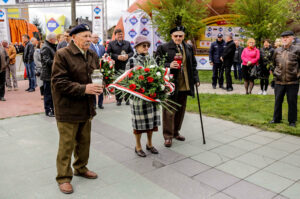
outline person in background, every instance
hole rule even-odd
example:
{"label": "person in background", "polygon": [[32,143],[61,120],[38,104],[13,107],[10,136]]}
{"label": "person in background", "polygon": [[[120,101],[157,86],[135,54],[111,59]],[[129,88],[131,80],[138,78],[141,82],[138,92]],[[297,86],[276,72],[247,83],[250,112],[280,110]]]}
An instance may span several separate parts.
{"label": "person in background", "polygon": [[220,58],[221,58],[225,45],[225,41],[223,40],[223,36],[220,32],[217,37],[217,40],[211,44],[209,52],[209,61],[213,68],[212,85],[213,89],[217,89],[216,88],[217,83],[219,83],[219,88],[223,88],[224,78],[223,72],[224,74],[223,64]]}
{"label": "person in background", "polygon": [[234,71],[234,76],[236,80],[242,81],[242,71],[241,66],[242,62],[241,55],[244,48],[241,45],[240,47],[240,43],[239,40],[235,40],[234,43],[235,41],[236,48],[235,52],[233,65]]}
{"label": "person in background", "polygon": [[41,56],[41,52],[42,42],[40,41],[35,47],[34,57],[34,61],[36,66],[36,75],[37,85],[40,89],[40,93],[42,97],[44,94],[44,89],[43,82],[40,78],[42,71]]}
{"label": "person in background", "polygon": [[16,74],[16,51],[15,47],[11,44],[7,44],[9,43],[5,40],[3,40],[2,43],[2,45],[6,51],[9,57],[9,64],[7,68],[6,69],[6,85],[8,89],[8,91],[12,91],[12,84],[10,76],[12,76],[13,86],[14,90],[17,91],[18,89],[18,84]]}
{"label": "person in background", "polygon": [[298,97],[300,74],[300,46],[293,44],[294,37],[294,33],[291,31],[286,31],[281,34],[282,43],[282,47],[277,48],[274,53],[273,60],[274,69],[275,89],[275,101],[273,119],[270,123],[272,124],[276,123],[280,123],[282,119],[282,104],[284,100],[284,96],[287,95],[288,109],[288,116],[289,126],[296,127],[297,117],[297,101]]}
{"label": "person in background", "polygon": [[[29,36],[26,34],[22,36],[23,43],[25,44],[25,47],[23,55],[23,61],[25,65],[28,79],[29,81],[29,88],[25,90],[29,92],[34,92],[35,90],[36,83],[35,80],[35,66],[33,58],[34,50],[34,46],[30,40]],[[35,39],[31,39],[34,41],[35,41]]]}
{"label": "person in background", "polygon": [[64,34],[57,34],[57,43],[59,43],[63,41],[64,41]]}
{"label": "person in background", "polygon": [[221,58],[220,58],[223,63],[223,66],[225,70],[226,82],[226,89],[228,92],[233,91],[232,81],[231,72],[231,68],[233,64],[234,54],[235,56],[236,47],[235,43],[234,43],[232,35],[228,35],[226,39],[226,44]]}
{"label": "person in background", "polygon": [[20,52],[20,51],[19,47],[18,42],[15,42],[14,46],[16,50],[16,53],[19,54]]}
{"label": "person in background", "polygon": [[241,57],[243,62],[242,65],[242,73],[244,80],[244,84],[246,92],[246,94],[251,94],[254,86],[254,78],[250,76],[251,69],[252,69],[254,65],[258,65],[259,60],[260,58],[260,54],[259,50],[255,47],[255,41],[253,38],[249,38],[247,42],[247,46],[243,51]]}
{"label": "person in background", "polygon": [[[274,50],[282,46],[281,39],[282,38],[277,38],[274,43]],[[275,87],[275,83],[274,76],[271,82],[271,88],[274,89]],[[275,68],[271,69],[271,74],[273,74],[274,70],[274,69]]]}
{"label": "person in background", "polygon": [[71,40],[72,39],[70,35],[69,35],[71,30],[69,29],[65,31],[63,35],[63,39],[62,41],[58,43],[57,48],[58,51],[60,49],[68,46]]}
{"label": "person in background", "polygon": [[[115,35],[115,40],[110,42],[108,45],[107,53],[108,53],[115,62],[115,67],[116,73],[121,73],[125,71],[126,64],[129,58],[133,56],[134,53],[129,41],[123,40],[123,33],[121,29],[116,29],[114,33]],[[121,94],[116,94],[117,106],[119,106],[123,103],[122,102]],[[127,101],[125,105],[129,105],[129,100],[125,99],[123,100]]]}
{"label": "person in background", "polygon": [[19,42],[19,46],[18,44],[19,49],[19,53],[24,53],[25,46],[24,48],[23,42]]}
{"label": "person in background", "polygon": [[45,115],[50,117],[54,117],[54,110],[52,97],[51,86],[51,79],[52,67],[54,58],[56,51],[56,47],[57,38],[55,33],[49,33],[46,37],[46,38],[45,42],[41,50],[41,56],[42,72],[41,77],[40,77],[43,82],[44,90],[44,103]]}
{"label": "person in background", "polygon": [[[92,42],[90,46],[90,49],[94,51],[97,55],[100,60],[105,53],[105,48],[104,46],[99,44],[99,36],[95,33],[93,33],[92,36]],[[103,93],[98,96],[98,108],[103,109],[104,109],[103,102]],[[96,97],[95,99],[95,108],[96,106]]]}
{"label": "person in background", "polygon": [[261,91],[257,94],[262,95],[266,95],[269,83],[269,78],[271,69],[273,68],[272,65],[272,58],[274,53],[274,49],[270,46],[270,41],[269,39],[265,39],[263,42],[264,47],[260,49],[260,68],[261,72],[260,77],[261,80],[260,81]]}
{"label": "person in background", "polygon": [[5,76],[6,70],[7,66],[8,68],[9,62],[9,57],[6,51],[3,47],[1,43],[0,44],[0,101],[6,101],[5,97],[4,99],[5,93],[5,82],[6,74]]}

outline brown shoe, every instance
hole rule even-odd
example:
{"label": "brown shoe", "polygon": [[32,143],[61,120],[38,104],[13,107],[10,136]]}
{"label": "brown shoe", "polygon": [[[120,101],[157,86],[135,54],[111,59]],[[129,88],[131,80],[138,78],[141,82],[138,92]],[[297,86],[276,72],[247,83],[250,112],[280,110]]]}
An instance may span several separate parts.
{"label": "brown shoe", "polygon": [[156,148],[152,146],[153,147],[148,147],[147,143],[146,146],[147,151],[148,150],[153,154],[158,154],[159,153]]}
{"label": "brown shoe", "polygon": [[166,139],[164,144],[166,148],[167,147],[171,147],[172,145],[172,139]]}
{"label": "brown shoe", "polygon": [[135,152],[138,156],[142,157],[146,157],[146,156],[145,152],[141,149],[142,150],[137,150],[135,147]]}
{"label": "brown shoe", "polygon": [[60,184],[59,183],[59,188],[62,193],[69,194],[73,193],[73,189],[71,184],[68,182]]}
{"label": "brown shoe", "polygon": [[185,137],[180,135],[180,134],[176,136],[175,135],[175,139],[181,141],[185,141]]}
{"label": "brown shoe", "polygon": [[79,176],[89,179],[95,179],[99,176],[94,172],[92,171],[88,171],[84,173],[74,173],[75,176]]}

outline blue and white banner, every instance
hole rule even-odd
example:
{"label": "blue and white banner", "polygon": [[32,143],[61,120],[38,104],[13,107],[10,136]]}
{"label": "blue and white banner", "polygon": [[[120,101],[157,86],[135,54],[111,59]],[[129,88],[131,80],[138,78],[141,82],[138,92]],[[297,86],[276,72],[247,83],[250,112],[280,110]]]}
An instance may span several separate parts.
{"label": "blue and white banner", "polygon": [[104,31],[104,26],[103,17],[104,19],[103,10],[103,5],[99,4],[101,5],[96,5],[92,6],[92,22],[93,26],[92,29],[93,33],[96,33],[99,37],[99,43],[102,44],[103,42]]}
{"label": "blue and white banner", "polygon": [[7,5],[15,5],[16,3],[16,1],[14,0],[0,0],[0,4],[1,6],[4,5],[4,6]]}
{"label": "blue and white banner", "polygon": [[2,8],[0,8],[0,41],[2,40],[6,40],[10,42],[10,34],[8,18],[7,14],[7,10]]}

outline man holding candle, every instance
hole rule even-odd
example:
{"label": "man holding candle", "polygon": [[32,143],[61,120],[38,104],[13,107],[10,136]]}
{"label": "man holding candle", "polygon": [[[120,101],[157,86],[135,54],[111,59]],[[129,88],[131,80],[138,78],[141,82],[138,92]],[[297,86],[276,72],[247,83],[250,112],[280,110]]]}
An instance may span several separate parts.
{"label": "man holding candle", "polygon": [[59,134],[59,146],[57,158],[57,175],[56,179],[62,192],[67,194],[74,192],[71,183],[73,172],[71,166],[71,157],[74,150],[74,161],[73,166],[75,175],[91,179],[97,178],[97,174],[89,170],[86,166],[88,162],[90,145],[91,121],[96,114],[94,106],[94,95],[99,95],[104,91],[101,85],[92,83],[91,75],[94,69],[98,69],[99,63],[97,55],[89,49],[91,42],[91,31],[87,24],[80,24],[71,30],[70,35],[73,39],[67,47],[58,50],[55,56],[53,65],[51,82],[53,99],[55,112]]}
{"label": "man holding candle", "polygon": [[[186,105],[188,95],[194,96],[194,85],[200,86],[200,83],[198,75],[198,71],[196,70],[197,64],[192,47],[184,42],[185,33],[185,29],[182,25],[178,25],[170,31],[172,39],[170,42],[164,44],[159,46],[156,53],[157,63],[160,64],[164,60],[165,67],[170,68],[171,74],[173,74],[175,86],[175,90],[174,94],[170,96],[170,99],[181,105],[180,107],[176,106],[177,112],[170,112],[163,108],[163,133],[165,141],[164,145],[167,147],[171,147],[172,143],[172,139],[174,138],[180,141],[184,141],[186,138],[179,133],[183,121]],[[182,57],[182,60],[179,59]]]}

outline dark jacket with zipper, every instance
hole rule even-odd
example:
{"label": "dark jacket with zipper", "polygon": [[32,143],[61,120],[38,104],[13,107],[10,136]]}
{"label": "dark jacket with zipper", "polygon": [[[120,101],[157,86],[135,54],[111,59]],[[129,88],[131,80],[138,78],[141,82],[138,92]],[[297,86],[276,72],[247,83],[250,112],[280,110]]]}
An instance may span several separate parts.
{"label": "dark jacket with zipper", "polygon": [[34,46],[29,40],[26,44],[25,48],[24,49],[23,58],[23,62],[27,64],[28,64],[34,61],[33,54],[34,56],[34,50],[35,52]]}
{"label": "dark jacket with zipper", "polygon": [[236,47],[236,46],[233,40],[232,40],[228,42],[227,42],[222,55],[223,61],[224,68],[225,67],[231,67],[233,64],[234,58]]}
{"label": "dark jacket with zipper", "polygon": [[[194,84],[195,84],[200,81],[199,80],[198,72],[196,68],[197,68],[197,63],[196,59],[194,55],[193,48],[189,45],[184,42],[183,43],[186,55],[186,62],[188,74],[189,86],[191,88],[188,94],[192,96],[194,96],[195,95],[194,90]],[[178,49],[176,45],[173,41],[173,40],[169,42],[161,45],[157,48],[156,55],[156,61],[159,65],[160,64],[164,63],[165,67],[166,67],[170,68],[170,64],[174,61],[175,54],[178,53]],[[175,93],[178,92],[178,82],[177,78],[180,71],[180,69],[171,69],[170,72],[175,77],[173,77],[175,85]]]}
{"label": "dark jacket with zipper", "polygon": [[86,121],[96,115],[94,104],[94,95],[85,94],[86,84],[92,83],[91,76],[93,70],[98,68],[99,64],[98,55],[91,50],[89,48],[86,53],[86,58],[72,40],[67,47],[58,50],[54,58],[51,81],[52,94],[55,112],[55,116],[57,121],[62,122],[82,122]]}
{"label": "dark jacket with zipper", "polygon": [[50,81],[51,79],[52,67],[54,58],[56,51],[56,45],[51,43],[46,40],[41,50],[41,63],[42,65],[41,80],[46,81]]}
{"label": "dark jacket with zipper", "polygon": [[211,44],[209,51],[209,61],[214,63],[214,64],[218,63],[222,63],[222,61],[220,59],[221,55],[222,56],[224,48],[225,48],[225,41],[223,40],[220,42],[217,40]]}

